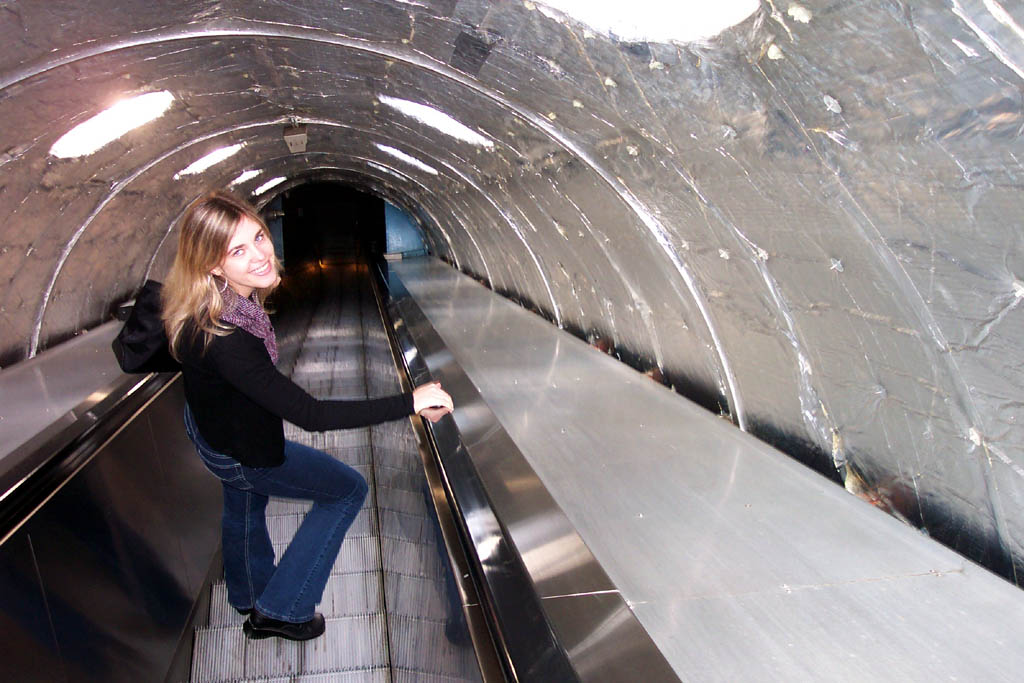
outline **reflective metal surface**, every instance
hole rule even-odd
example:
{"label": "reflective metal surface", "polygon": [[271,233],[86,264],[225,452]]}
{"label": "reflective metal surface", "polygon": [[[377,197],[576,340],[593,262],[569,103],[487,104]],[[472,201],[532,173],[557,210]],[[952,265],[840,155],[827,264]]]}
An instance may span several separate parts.
{"label": "reflective metal surface", "polygon": [[[568,624],[559,633],[581,671],[600,671],[611,655],[604,644],[624,642],[615,634],[625,619],[636,618],[682,680],[1016,680],[1024,663],[1024,598],[1016,588],[709,413],[434,260],[392,264],[391,279],[400,278],[438,338],[424,353],[424,360],[448,385],[448,368],[458,366],[466,374],[463,383],[452,382],[457,408],[453,421],[467,434],[474,434],[478,411],[490,411],[568,520],[548,531],[550,515],[530,516],[517,496],[538,496],[523,467],[511,470],[489,452],[480,460],[467,440],[467,453],[488,485],[490,498],[527,564],[539,568],[544,585],[572,586],[580,545],[559,545],[566,528],[576,530],[613,587],[586,600],[577,595],[545,595],[547,618]],[[614,595],[627,607],[625,611],[605,603]],[[470,386],[480,399],[459,400]],[[582,573],[583,593],[593,573]]]}
{"label": "reflective metal surface", "polygon": [[123,323],[110,322],[88,333],[75,338],[40,356],[0,372],[0,460],[88,399],[93,392],[122,377],[122,373],[109,346]]}
{"label": "reflective metal surface", "polygon": [[[405,288],[404,266],[392,266],[388,279],[392,298],[391,313],[414,382],[438,379],[458,404],[457,415],[430,427],[446,481],[463,519],[486,599],[508,659],[510,677],[520,681],[627,680],[641,669],[650,681],[677,681],[663,658],[626,607],[618,593],[470,380]],[[608,627],[608,611],[619,615],[614,629]],[[557,601],[553,610],[546,609],[548,600]]]}
{"label": "reflective metal surface", "polygon": [[5,635],[0,645],[0,679],[15,681],[119,681],[164,680],[191,613],[219,544],[220,489],[211,482],[180,427],[183,399],[179,380],[165,388],[0,547],[0,592]]}
{"label": "reflective metal surface", "polygon": [[[726,3],[649,1],[680,13],[656,35],[625,38],[620,26],[587,24],[589,13],[553,11],[554,0],[265,0],[206,0],[156,4],[143,0],[5,0],[0,28],[0,216],[0,365],[10,367],[101,322],[148,277],[164,278],[175,244],[174,222],[191,198],[227,185],[261,203],[312,178],[337,179],[389,198],[416,218],[432,254],[711,410],[1014,582],[1024,564],[1024,361],[1024,251],[1017,218],[1022,212],[1024,5],[997,0],[747,2],[749,10],[700,39],[678,34]],[[50,151],[61,136],[125,97],[165,90],[176,99],[164,115],[82,158],[59,158]],[[236,153],[198,173],[181,173],[211,153],[240,145]],[[290,152],[282,133],[305,125],[306,151]],[[622,9],[629,25],[643,3],[576,3]]]}

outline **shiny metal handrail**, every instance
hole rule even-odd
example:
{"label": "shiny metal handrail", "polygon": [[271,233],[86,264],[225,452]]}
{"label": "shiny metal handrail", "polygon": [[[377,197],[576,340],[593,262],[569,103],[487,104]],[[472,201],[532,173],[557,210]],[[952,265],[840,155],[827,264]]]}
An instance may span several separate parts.
{"label": "shiny metal handrail", "polygon": [[[451,502],[481,602],[507,678],[514,681],[549,681],[563,683],[580,680],[546,616],[533,583],[508,532],[497,516],[453,418],[447,417],[434,424],[425,423],[445,489]],[[442,343],[400,281],[389,282],[384,278],[390,294],[388,333],[393,336],[412,386],[432,380],[425,358],[428,354],[445,354]],[[459,383],[460,410],[473,409],[470,404],[486,408],[468,379]],[[413,343],[412,327],[416,328],[419,346]],[[492,429],[502,430],[496,421]],[[423,340],[430,340],[429,349]]]}
{"label": "shiny metal handrail", "polygon": [[[473,573],[466,550],[464,523],[460,523],[442,479],[436,452],[427,431],[428,422],[417,416],[409,418],[418,446],[418,450],[442,542],[450,564],[449,568],[460,598],[463,613],[483,683],[502,683],[508,680],[497,652],[498,648],[491,634],[492,629],[483,610]],[[396,338],[385,301],[383,273],[371,269],[370,281],[382,326],[386,333],[396,374],[403,392],[411,392],[414,388]]]}
{"label": "shiny metal handrail", "polygon": [[91,394],[74,408],[58,418],[47,427],[0,459],[0,545],[19,528],[54,494],[88,463],[106,441],[123,426],[130,416],[161,391],[178,373],[125,374]]}

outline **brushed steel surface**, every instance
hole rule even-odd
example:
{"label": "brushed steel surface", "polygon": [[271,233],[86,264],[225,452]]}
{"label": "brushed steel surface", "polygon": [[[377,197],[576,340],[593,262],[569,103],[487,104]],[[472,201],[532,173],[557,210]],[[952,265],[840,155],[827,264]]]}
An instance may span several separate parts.
{"label": "brushed steel surface", "polygon": [[0,662],[0,673],[8,680],[58,681],[65,678],[65,667],[61,657],[60,645],[50,619],[45,587],[40,578],[38,566],[30,537],[25,533],[16,533],[0,547],[0,609],[4,623],[3,644],[0,648],[3,658]]}
{"label": "brushed steel surface", "polygon": [[447,420],[430,427],[445,476],[457,502],[479,568],[487,609],[495,615],[498,639],[506,651],[510,677],[520,680],[603,680],[625,669],[594,669],[579,650],[567,653],[560,634],[602,633],[601,615],[593,611],[545,611],[540,598],[561,595],[602,594],[606,603],[618,602],[622,619],[614,636],[618,649],[603,645],[604,649],[618,652],[617,662],[642,661],[651,681],[676,681],[675,675],[625,606],[617,592],[479,394],[392,270],[389,280],[396,326],[411,373],[440,380],[456,401],[458,434]]}
{"label": "brushed steel surface", "polygon": [[[438,262],[425,260],[391,265],[458,364],[582,538],[634,614],[683,680],[756,680],[872,679],[933,680],[937,677],[1012,681],[1024,666],[1024,597],[1013,586],[882,512],[759,441]],[[473,434],[473,411],[455,411],[455,422]],[[586,611],[544,601],[566,617],[580,617]],[[602,636],[604,624],[588,634],[574,627],[578,643]]]}
{"label": "brushed steel surface", "polygon": [[[118,681],[163,680],[219,543],[219,487],[212,484],[182,430],[167,430],[180,424],[183,401],[180,379],[174,380],[126,424],[0,548],[4,602],[5,637],[0,644],[0,679],[14,681],[95,680]],[[27,544],[32,556],[31,565],[20,559],[11,564],[7,554],[21,557]],[[31,604],[32,587],[37,587],[44,600]],[[175,422],[168,426],[167,415],[175,415]],[[24,591],[24,599],[11,599]]]}
{"label": "brushed steel surface", "polygon": [[[617,590],[600,593],[583,593],[546,598],[543,602],[544,609],[551,617],[561,642],[568,652],[582,680],[615,683],[641,680],[647,683],[678,681],[679,679],[663,658],[649,657],[650,638],[642,628],[638,628],[636,618]],[[733,680],[745,678],[756,679],[747,673]],[[718,673],[713,673],[707,679],[714,678]]]}
{"label": "brushed steel surface", "polygon": [[124,323],[112,321],[24,362],[0,371],[0,459],[23,444],[87,399],[94,391],[108,385],[122,375],[110,345]]}

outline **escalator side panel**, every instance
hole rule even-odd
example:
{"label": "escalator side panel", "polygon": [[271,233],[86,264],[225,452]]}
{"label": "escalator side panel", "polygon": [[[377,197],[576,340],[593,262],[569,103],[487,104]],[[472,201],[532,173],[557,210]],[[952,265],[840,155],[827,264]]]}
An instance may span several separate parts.
{"label": "escalator side panel", "polygon": [[[0,679],[24,681],[84,680],[129,681],[164,680],[219,543],[220,489],[196,458],[181,425],[183,399],[180,380],[175,380],[106,443],[93,458],[0,548],[0,563],[7,571],[2,589],[5,594],[36,581],[42,593],[42,611],[28,613],[5,606],[4,621],[15,622],[4,633],[20,633],[20,638],[5,637],[0,643]],[[50,652],[28,667],[22,655],[27,651]],[[31,552],[31,565],[21,559],[27,546]],[[38,628],[45,619],[49,632]],[[54,667],[62,668],[62,674],[54,676]]]}
{"label": "escalator side panel", "polygon": [[[380,529],[384,592],[393,680],[431,680],[424,676],[434,676],[443,681],[480,681],[480,674],[463,615],[463,607],[443,543],[413,428],[408,420],[399,420],[374,426],[370,430]],[[380,396],[400,392],[401,388],[390,344],[366,278],[362,286],[363,352],[368,396]]]}
{"label": "escalator side panel", "polygon": [[39,576],[30,537],[22,530],[13,536],[2,546],[0,554],[0,629],[4,635],[0,649],[0,678],[7,680],[26,680],[16,677],[30,671],[34,680],[65,681],[59,648],[47,611],[46,598]]}

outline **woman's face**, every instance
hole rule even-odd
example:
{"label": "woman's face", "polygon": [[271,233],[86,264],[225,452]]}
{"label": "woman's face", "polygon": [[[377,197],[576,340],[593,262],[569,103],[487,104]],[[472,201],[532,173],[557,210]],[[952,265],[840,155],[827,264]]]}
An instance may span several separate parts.
{"label": "woman's face", "polygon": [[236,227],[230,240],[228,250],[221,264],[212,270],[212,274],[223,278],[235,292],[244,297],[249,297],[254,290],[269,287],[275,284],[278,278],[273,257],[274,250],[271,240],[259,224],[246,216]]}

